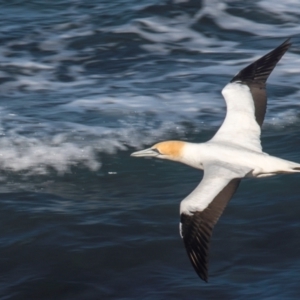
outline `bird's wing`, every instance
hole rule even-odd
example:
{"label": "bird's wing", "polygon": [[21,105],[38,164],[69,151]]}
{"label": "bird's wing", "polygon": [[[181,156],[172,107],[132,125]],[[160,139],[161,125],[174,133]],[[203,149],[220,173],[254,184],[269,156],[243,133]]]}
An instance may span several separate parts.
{"label": "bird's wing", "polygon": [[180,204],[180,233],[185,245],[188,255],[193,266],[200,278],[206,281],[208,280],[208,259],[209,245],[212,232],[214,226],[218,220],[227,204],[235,192],[241,180],[250,170],[241,168],[238,166],[235,167],[218,161],[204,165],[204,175],[202,180],[192,193],[187,196]]}
{"label": "bird's wing", "polygon": [[222,125],[211,141],[220,142],[234,143],[255,151],[262,151],[260,140],[261,127],[265,116],[267,102],[266,87],[266,81],[278,62],[290,46],[289,39],[275,49],[240,71],[222,91],[227,107],[227,111],[225,119]]}

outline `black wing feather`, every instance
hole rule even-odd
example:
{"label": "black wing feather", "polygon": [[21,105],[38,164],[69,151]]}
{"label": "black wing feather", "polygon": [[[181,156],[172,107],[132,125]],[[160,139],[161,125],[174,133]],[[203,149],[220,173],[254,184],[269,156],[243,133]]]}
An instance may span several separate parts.
{"label": "black wing feather", "polygon": [[261,126],[263,122],[266,111],[267,102],[266,87],[266,82],[269,76],[281,58],[291,45],[290,39],[288,39],[273,50],[256,61],[240,71],[231,81],[232,82],[238,81],[248,85],[250,89],[254,101],[255,109],[255,115],[257,123]]}

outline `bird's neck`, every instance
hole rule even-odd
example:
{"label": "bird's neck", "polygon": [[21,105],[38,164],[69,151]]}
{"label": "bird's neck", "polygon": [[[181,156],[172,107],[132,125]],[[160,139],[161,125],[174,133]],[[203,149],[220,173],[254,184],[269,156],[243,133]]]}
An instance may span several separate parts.
{"label": "bird's neck", "polygon": [[179,160],[180,162],[195,168],[199,169],[203,169],[202,163],[201,160],[203,150],[203,146],[205,146],[201,143],[190,143],[186,142],[184,145],[182,152],[182,154]]}

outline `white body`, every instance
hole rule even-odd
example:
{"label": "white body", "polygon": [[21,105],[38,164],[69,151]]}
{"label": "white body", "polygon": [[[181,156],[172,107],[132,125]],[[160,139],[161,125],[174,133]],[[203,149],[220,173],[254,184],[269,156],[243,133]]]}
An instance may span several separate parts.
{"label": "white body", "polygon": [[242,177],[261,177],[274,175],[287,172],[294,172],[293,168],[300,168],[300,164],[285,160],[277,157],[271,156],[263,152],[254,151],[250,149],[244,148],[234,144],[227,143],[227,144],[215,142],[211,140],[205,143],[193,144],[195,143],[185,143],[185,144],[182,150],[184,154],[180,161],[192,167],[204,170],[204,163],[219,162],[225,165],[226,164],[230,169],[234,167],[240,170],[244,170],[246,174]]}

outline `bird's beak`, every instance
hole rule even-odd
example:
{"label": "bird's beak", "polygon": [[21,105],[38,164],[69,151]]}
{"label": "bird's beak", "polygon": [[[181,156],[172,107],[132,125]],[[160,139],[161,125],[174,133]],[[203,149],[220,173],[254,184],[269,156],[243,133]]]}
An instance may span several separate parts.
{"label": "bird's beak", "polygon": [[134,152],[129,156],[138,157],[155,157],[159,155],[158,152],[151,148],[146,149],[135,152]]}

